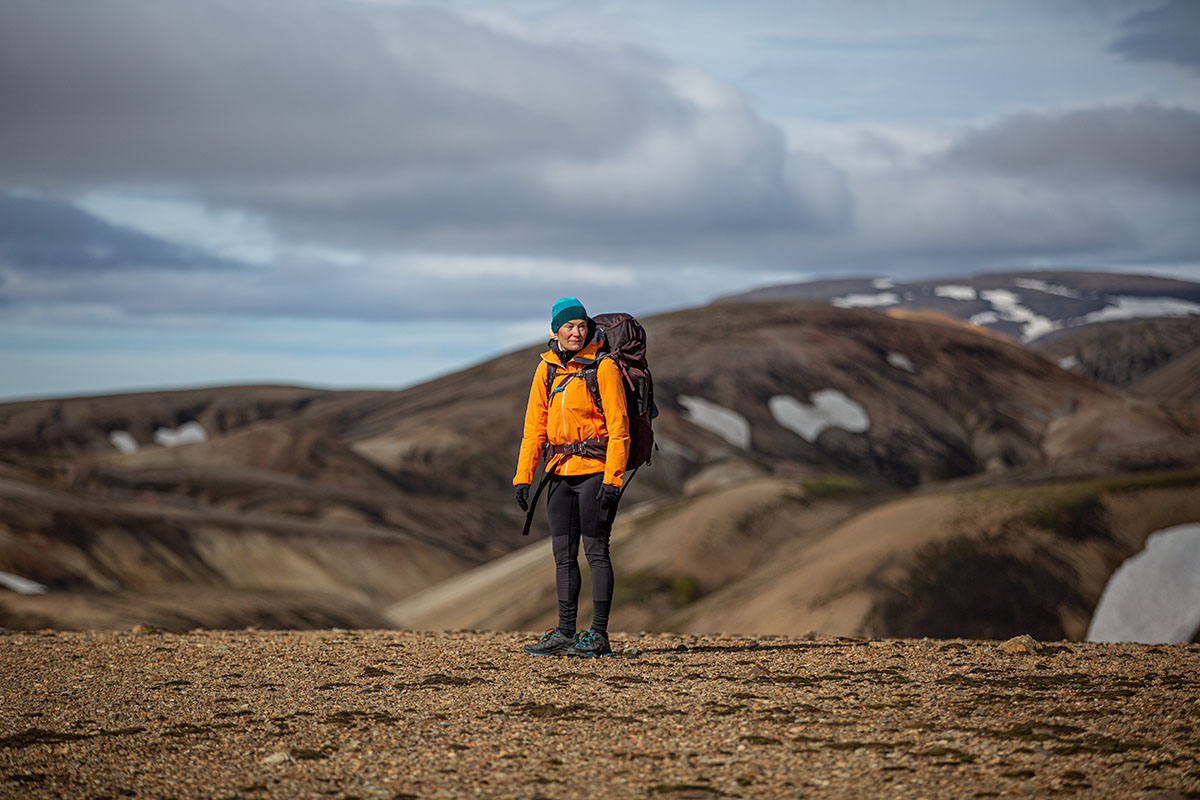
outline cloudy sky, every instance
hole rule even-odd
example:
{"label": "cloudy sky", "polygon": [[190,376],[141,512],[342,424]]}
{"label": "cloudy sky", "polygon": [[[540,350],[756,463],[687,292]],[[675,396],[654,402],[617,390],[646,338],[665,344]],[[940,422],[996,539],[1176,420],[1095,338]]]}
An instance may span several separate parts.
{"label": "cloudy sky", "polygon": [[1200,2],[1149,0],[745,0],[735,3],[694,0],[455,0],[441,3],[332,0],[8,0],[0,5],[0,398],[243,382],[400,387],[542,338],[554,298],[576,293],[591,310],[646,313],[704,303],[715,296],[758,286],[838,275],[917,277],[1048,265],[1200,277]]}

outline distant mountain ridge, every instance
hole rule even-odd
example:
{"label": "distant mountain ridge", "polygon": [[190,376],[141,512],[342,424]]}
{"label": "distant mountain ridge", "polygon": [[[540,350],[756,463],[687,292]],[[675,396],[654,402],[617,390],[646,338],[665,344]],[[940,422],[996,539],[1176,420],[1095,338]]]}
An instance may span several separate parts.
{"label": "distant mountain ridge", "polygon": [[1145,275],[1056,270],[1050,271],[1000,272],[963,277],[899,281],[869,277],[822,280],[770,287],[718,298],[714,304],[752,301],[805,299],[827,302],[840,307],[860,307],[881,310],[931,310],[999,332],[1022,342],[1031,342],[1059,331],[1123,319],[1200,316],[1200,283]]}

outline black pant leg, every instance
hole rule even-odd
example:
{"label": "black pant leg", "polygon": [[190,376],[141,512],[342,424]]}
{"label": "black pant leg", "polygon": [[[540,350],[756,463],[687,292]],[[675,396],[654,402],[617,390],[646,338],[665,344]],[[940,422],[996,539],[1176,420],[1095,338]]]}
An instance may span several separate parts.
{"label": "black pant leg", "polygon": [[592,629],[606,633],[614,586],[614,575],[609,551],[611,530],[617,509],[615,505],[602,509],[596,495],[603,481],[603,473],[589,476],[577,486],[579,515],[583,545],[590,571],[594,612]]}
{"label": "black pant leg", "polygon": [[580,515],[578,498],[565,477],[550,477],[547,496],[547,509],[555,566],[556,590],[558,603],[559,629],[564,635],[574,636],[576,626],[578,598],[581,586],[581,576],[577,558],[580,538]]}

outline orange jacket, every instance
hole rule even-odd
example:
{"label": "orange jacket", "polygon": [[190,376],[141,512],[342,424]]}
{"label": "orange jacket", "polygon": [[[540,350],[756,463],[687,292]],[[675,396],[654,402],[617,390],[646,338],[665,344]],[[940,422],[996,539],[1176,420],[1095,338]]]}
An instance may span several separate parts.
{"label": "orange jacket", "polygon": [[[563,364],[554,349],[543,353],[533,379],[529,395],[517,468],[513,484],[531,483],[545,442],[558,445],[608,436],[606,457],[603,461],[581,455],[552,455],[546,466],[546,471],[561,475],[583,475],[604,472],[604,483],[621,486],[629,449],[629,437],[624,385],[618,367],[607,357],[600,361],[596,376],[604,413],[596,408],[582,374],[582,365],[593,363],[600,345],[592,341]],[[557,367],[552,394],[548,400],[546,379],[548,363]]]}

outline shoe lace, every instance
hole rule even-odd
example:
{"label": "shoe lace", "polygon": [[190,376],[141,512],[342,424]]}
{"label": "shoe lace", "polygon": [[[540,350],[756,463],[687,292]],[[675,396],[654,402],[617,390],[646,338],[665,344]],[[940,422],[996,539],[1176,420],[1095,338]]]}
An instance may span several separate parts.
{"label": "shoe lace", "polygon": [[551,629],[541,636],[538,641],[539,643],[544,642],[552,638],[559,631],[556,629]]}
{"label": "shoe lace", "polygon": [[579,634],[577,644],[584,646],[589,646],[593,644],[598,640],[599,636],[593,629],[589,628]]}

